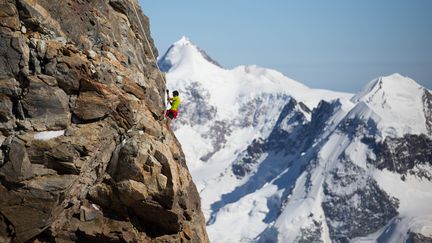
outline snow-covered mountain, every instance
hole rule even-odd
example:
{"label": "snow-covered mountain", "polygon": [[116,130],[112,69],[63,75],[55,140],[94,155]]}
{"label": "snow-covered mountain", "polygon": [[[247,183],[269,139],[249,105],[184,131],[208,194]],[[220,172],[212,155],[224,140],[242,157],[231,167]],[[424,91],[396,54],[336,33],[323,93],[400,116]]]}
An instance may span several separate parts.
{"label": "snow-covered mountain", "polygon": [[181,142],[194,179],[200,192],[203,210],[207,219],[207,227],[211,242],[405,242],[409,240],[432,240],[432,96],[430,91],[418,85],[415,81],[397,74],[372,80],[359,94],[352,94],[313,89],[286,77],[277,71],[255,66],[240,66],[230,70],[223,68],[185,37],[171,46],[159,63],[167,74],[168,87],[179,90],[183,102],[180,111],[180,117],[175,123],[176,135]]}
{"label": "snow-covered mountain", "polygon": [[[322,99],[331,100],[340,97],[348,101],[353,94],[311,89],[300,83],[286,77],[277,71],[255,66],[239,66],[231,70],[224,69],[214,61],[202,50],[189,41],[187,37],[183,37],[171,46],[159,62],[160,67],[167,73],[168,86],[171,90],[176,89],[180,91],[182,100],[181,115],[177,124],[176,134],[180,139],[185,138],[182,142],[192,169],[202,166],[204,162],[216,159],[216,153],[220,151],[222,144],[225,148],[230,145],[232,155],[235,150],[242,149],[250,143],[253,139],[268,136],[276,122],[280,112],[286,103],[293,97],[304,107],[306,116],[310,116],[310,109],[316,106]],[[199,136],[191,143],[190,136]],[[205,163],[206,167],[210,163]]]}

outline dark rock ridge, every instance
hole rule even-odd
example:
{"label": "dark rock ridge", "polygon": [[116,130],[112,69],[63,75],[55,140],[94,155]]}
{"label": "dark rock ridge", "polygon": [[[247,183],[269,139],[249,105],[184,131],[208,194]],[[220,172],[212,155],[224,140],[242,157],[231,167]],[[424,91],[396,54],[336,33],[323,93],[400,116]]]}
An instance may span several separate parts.
{"label": "dark rock ridge", "polygon": [[383,143],[374,144],[373,147],[377,156],[377,160],[372,162],[380,169],[387,169],[402,175],[402,180],[408,174],[412,174],[422,178],[427,178],[428,180],[432,180],[432,174],[429,169],[432,165],[432,141],[427,135],[422,134],[420,135],[406,135],[401,138],[386,138]]}
{"label": "dark rock ridge", "polygon": [[408,240],[407,238],[406,243],[427,243],[432,242],[432,238],[424,236],[420,234],[412,232],[409,232],[408,236]]}
{"label": "dark rock ridge", "polygon": [[429,135],[432,135],[432,94],[426,89],[424,89],[423,102],[423,108],[425,116],[426,122],[426,127],[428,131]]}
{"label": "dark rock ridge", "polygon": [[[331,238],[336,242],[348,242],[353,238],[370,234],[374,232],[379,228],[384,227],[391,219],[397,215],[398,201],[394,198],[389,197],[389,195],[379,187],[375,180],[367,176],[367,172],[363,169],[357,166],[346,158],[341,158],[344,162],[342,168],[339,168],[332,172],[332,176],[328,177],[324,187],[325,200],[323,202],[322,206],[325,213],[330,232]],[[349,188],[357,188],[351,191]]]}
{"label": "dark rock ridge", "polygon": [[[274,128],[266,140],[261,139],[257,139],[252,142],[243,153],[240,154],[238,161],[234,162],[232,168],[234,174],[240,178],[251,172],[260,161],[261,156],[265,153],[270,153],[281,154],[285,156],[291,156],[292,161],[300,157],[302,152],[310,148],[315,141],[314,140],[319,134],[323,133],[327,126],[326,122],[337,109],[340,105],[339,101],[334,101],[332,104],[325,101],[321,101],[317,108],[312,111],[301,102],[298,103],[294,98],[290,98],[286,105],[282,109]],[[311,121],[306,118],[305,114],[311,114]]]}
{"label": "dark rock ridge", "polygon": [[181,147],[174,135],[157,119],[163,108],[165,84],[150,56],[150,48],[156,52],[151,40],[151,48],[146,43],[137,18],[142,22],[149,37],[149,19],[140,12],[136,16],[132,4],[139,5],[136,0],[67,0],[63,1],[43,0],[0,0],[0,228],[0,242],[208,242],[198,193],[188,171]]}

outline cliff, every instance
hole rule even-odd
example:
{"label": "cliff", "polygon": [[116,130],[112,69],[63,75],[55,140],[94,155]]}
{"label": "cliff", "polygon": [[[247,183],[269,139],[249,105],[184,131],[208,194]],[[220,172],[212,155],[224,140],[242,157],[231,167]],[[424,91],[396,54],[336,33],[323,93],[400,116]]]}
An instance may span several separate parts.
{"label": "cliff", "polygon": [[149,38],[149,19],[140,12],[135,14],[132,0],[0,0],[0,232],[0,242],[208,242],[198,193],[189,173],[181,147],[174,135],[158,118],[163,108],[165,84],[156,67],[149,48],[156,52],[150,37],[150,48],[146,43],[137,16],[141,21]]}

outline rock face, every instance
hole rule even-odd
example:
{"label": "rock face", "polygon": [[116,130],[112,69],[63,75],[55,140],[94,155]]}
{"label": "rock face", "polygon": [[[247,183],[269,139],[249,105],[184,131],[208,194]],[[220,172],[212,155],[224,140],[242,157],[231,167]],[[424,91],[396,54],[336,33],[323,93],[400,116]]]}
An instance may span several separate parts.
{"label": "rock face", "polygon": [[163,106],[165,84],[150,56],[150,48],[156,52],[151,40],[151,48],[146,43],[137,18],[142,22],[149,37],[149,21],[140,11],[137,17],[132,4],[139,5],[135,0],[58,1],[46,0],[0,0],[0,238],[0,242],[208,242],[198,193],[189,173],[180,144],[172,133],[158,118]]}

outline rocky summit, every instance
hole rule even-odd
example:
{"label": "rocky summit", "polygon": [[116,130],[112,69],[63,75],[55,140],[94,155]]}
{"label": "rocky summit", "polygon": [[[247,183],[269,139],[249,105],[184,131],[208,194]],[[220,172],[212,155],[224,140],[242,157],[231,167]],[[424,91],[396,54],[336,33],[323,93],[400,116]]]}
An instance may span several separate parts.
{"label": "rocky summit", "polygon": [[[0,242],[208,242],[203,215],[200,206],[200,198],[187,168],[181,146],[172,132],[159,119],[163,106],[165,83],[158,71],[150,51],[157,52],[150,37],[149,20],[138,8],[138,15],[133,8],[139,4],[136,0],[0,0],[0,233]],[[142,33],[141,22],[146,33]],[[150,38],[148,45],[145,36]]]}

